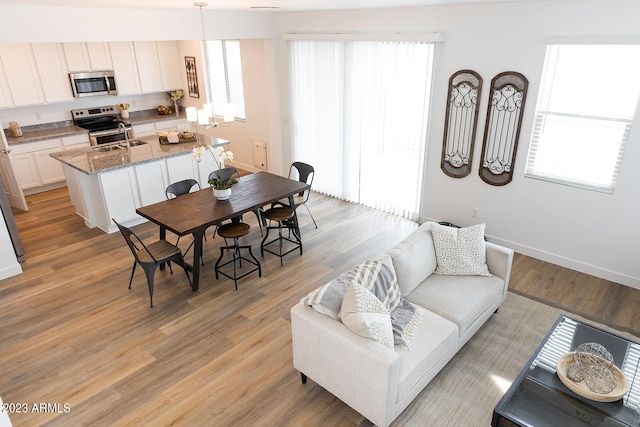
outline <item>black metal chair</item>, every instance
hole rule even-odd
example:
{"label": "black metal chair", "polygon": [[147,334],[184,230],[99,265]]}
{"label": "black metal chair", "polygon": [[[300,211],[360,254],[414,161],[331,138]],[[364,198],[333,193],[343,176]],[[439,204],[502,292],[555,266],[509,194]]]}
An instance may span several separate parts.
{"label": "black metal chair", "polygon": [[214,171],[209,174],[209,180],[214,179],[221,179],[224,181],[231,179],[236,179],[240,178],[240,174],[237,168],[233,167],[226,167],[221,169]]}
{"label": "black metal chair", "polygon": [[[220,256],[215,265],[215,269],[216,279],[218,279],[220,274],[234,280],[236,290],[238,289],[237,280],[253,272],[258,271],[259,277],[262,277],[260,264],[256,257],[252,254],[252,249],[250,245],[239,245],[239,238],[248,234],[250,230],[249,224],[241,223],[230,223],[221,225],[218,229],[218,235],[224,238],[226,246],[220,248],[221,252]],[[238,269],[242,269],[242,261],[252,264],[253,268],[243,271],[240,275]],[[232,251],[232,259],[221,264],[226,250]],[[222,268],[233,263],[233,273],[226,273]],[[244,257],[240,251],[246,249],[250,258]],[[227,239],[233,239],[233,245],[227,245]]]}
{"label": "black metal chair", "polygon": [[[201,189],[200,185],[198,181],[194,179],[186,179],[184,180],[178,181],[171,184],[166,188],[165,193],[167,199],[176,198],[183,195],[190,193],[195,186],[199,190]],[[195,241],[192,241],[184,252],[184,255],[186,255],[193,245]],[[180,240],[180,236],[179,235],[176,242],[176,246],[178,245]],[[203,266],[204,264],[203,257],[201,255],[201,262]]]}
{"label": "black metal chair", "polygon": [[[293,162],[290,167],[289,173],[288,177],[291,179],[294,175],[297,175],[299,181],[312,185],[315,174],[315,170],[313,166],[302,162]],[[306,203],[309,199],[310,193],[310,189],[296,195],[298,199],[294,199],[294,206],[292,207],[295,211],[300,206],[304,206],[311,217],[316,229],[318,228],[317,224],[309,208]]]}
{"label": "black metal chair", "polygon": [[[301,256],[303,253],[302,242],[297,230],[297,223],[295,222],[294,211],[291,207],[285,205],[272,207],[263,212],[263,217],[270,221],[269,225],[266,228],[266,234],[261,243],[261,256],[264,257],[264,252],[266,251],[279,257],[281,266],[283,265],[283,257],[288,254],[298,249]],[[269,231],[273,229],[278,229],[278,236],[267,243]],[[268,247],[274,243],[278,243],[278,251],[273,250]],[[283,229],[287,229],[289,233],[288,237],[283,235]],[[285,241],[291,247],[285,250],[284,245]],[[276,226],[271,225],[271,221],[276,222]]]}
{"label": "black metal chair", "polygon": [[134,231],[127,227],[120,224],[112,219],[119,229],[134,257],[133,265],[129,285],[129,289],[131,289],[132,281],[136,268],[139,263],[145,272],[147,281],[150,299],[150,307],[153,307],[153,291],[155,271],[160,264],[167,263],[172,275],[171,263],[172,261],[181,266],[184,270],[190,285],[192,280],[189,277],[187,267],[180,249],[166,240],[162,239],[147,245],[139,238]]}

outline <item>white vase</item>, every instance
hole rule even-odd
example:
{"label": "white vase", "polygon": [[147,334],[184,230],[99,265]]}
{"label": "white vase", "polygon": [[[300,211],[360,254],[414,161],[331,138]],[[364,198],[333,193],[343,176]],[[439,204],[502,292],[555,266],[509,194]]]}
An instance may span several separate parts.
{"label": "white vase", "polygon": [[215,197],[219,200],[226,200],[230,197],[231,193],[231,188],[225,189],[217,189],[213,188],[213,193]]}

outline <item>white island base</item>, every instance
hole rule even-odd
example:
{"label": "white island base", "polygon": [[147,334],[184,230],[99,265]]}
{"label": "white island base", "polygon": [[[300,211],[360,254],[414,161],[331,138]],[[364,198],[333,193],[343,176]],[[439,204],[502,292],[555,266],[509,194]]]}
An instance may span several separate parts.
{"label": "white island base", "polygon": [[171,183],[189,178],[196,179],[204,189],[209,186],[208,177],[211,172],[218,169],[212,156],[203,156],[201,163],[193,159],[191,148],[180,154],[142,162],[134,162],[114,168],[88,173],[63,161],[63,167],[70,196],[77,214],[84,219],[85,225],[90,228],[97,227],[110,234],[118,230],[111,218],[127,226],[131,226],[147,221],[135,212],[137,208],[166,200],[165,188]]}

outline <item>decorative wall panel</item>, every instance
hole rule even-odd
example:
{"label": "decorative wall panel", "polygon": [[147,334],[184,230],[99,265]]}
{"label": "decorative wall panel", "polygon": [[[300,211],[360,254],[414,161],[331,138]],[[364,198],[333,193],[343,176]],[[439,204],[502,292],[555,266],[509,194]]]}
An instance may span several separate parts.
{"label": "decorative wall panel", "polygon": [[515,72],[504,72],[495,76],[491,83],[490,96],[482,150],[482,162],[479,169],[479,174],[482,180],[491,185],[499,186],[508,184],[513,179],[513,166],[515,159],[528,86],[528,81],[522,74]]}
{"label": "decorative wall panel", "polygon": [[453,74],[449,80],[449,97],[446,112],[441,167],[444,173],[451,177],[462,178],[470,173],[477,126],[478,112],[478,101],[480,97],[482,85],[482,79],[476,72],[469,70],[462,70]]}

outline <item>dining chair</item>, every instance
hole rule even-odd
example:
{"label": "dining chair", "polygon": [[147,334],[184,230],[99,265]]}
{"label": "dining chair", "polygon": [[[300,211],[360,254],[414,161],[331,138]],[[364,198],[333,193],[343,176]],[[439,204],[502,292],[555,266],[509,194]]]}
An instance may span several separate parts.
{"label": "dining chair", "polygon": [[[201,189],[200,185],[198,181],[194,179],[187,179],[178,181],[171,184],[166,188],[165,193],[167,199],[176,198],[183,195],[190,193],[193,188]],[[184,255],[186,255],[193,245],[195,241],[192,241],[184,252]],[[176,242],[176,246],[179,245],[180,237],[179,235]],[[201,262],[204,266],[203,256],[201,256]]]}
{"label": "dining chair", "polygon": [[214,171],[209,174],[209,180],[214,179],[222,179],[224,182],[232,178],[236,179],[240,178],[240,174],[237,168],[233,167],[226,167]]}
{"label": "dining chair", "polygon": [[[209,180],[214,179],[221,179],[225,181],[231,178],[238,179],[241,175],[237,168],[233,167],[227,167],[211,172],[209,176]],[[263,234],[263,230],[262,228],[263,224],[262,217],[262,213],[260,208],[253,211],[257,218],[260,229],[261,237]],[[218,230],[214,231],[214,237]]]}
{"label": "dining chair", "polygon": [[136,233],[132,229],[120,224],[113,217],[112,220],[118,227],[134,257],[133,265],[129,285],[129,289],[131,289],[133,277],[138,264],[142,267],[145,273],[147,281],[150,299],[150,307],[153,307],[153,292],[155,271],[160,264],[167,263],[169,267],[171,274],[173,274],[171,266],[172,261],[181,266],[184,270],[191,287],[191,280],[188,274],[187,266],[185,262],[180,248],[163,239],[158,240],[148,245],[144,243]]}
{"label": "dining chair", "polygon": [[[270,221],[266,228],[266,234],[261,243],[261,256],[264,257],[264,252],[266,251],[279,257],[281,266],[283,265],[283,260],[284,256],[298,249],[301,256],[303,253],[302,242],[297,230],[298,229],[294,216],[295,212],[291,207],[277,203],[280,206],[274,206],[263,212],[263,217]],[[277,237],[268,242],[269,231],[276,228],[279,232]],[[279,244],[277,252],[269,247],[275,243]],[[283,229],[289,230],[288,236],[283,235]],[[285,249],[284,247],[285,241],[289,247]],[[274,221],[277,225],[270,225]]]}
{"label": "dining chair", "polygon": [[315,175],[315,171],[314,167],[306,163],[296,161],[291,164],[288,177],[291,178],[297,176],[298,180],[299,181],[310,185],[310,188],[298,194],[297,199],[294,199],[294,206],[291,207],[295,210],[300,206],[304,206],[311,217],[316,229],[318,228],[316,221],[306,203],[309,199],[311,186]]}
{"label": "dining chair", "polygon": [[[239,245],[239,238],[248,235],[251,227],[247,224],[241,222],[222,224],[218,229],[218,235],[224,238],[226,245],[220,248],[221,253],[215,265],[215,269],[216,279],[218,279],[220,273],[234,281],[236,292],[238,288],[237,281],[241,278],[258,270],[258,276],[262,277],[260,261],[253,255],[251,245]],[[242,266],[243,261],[253,265],[253,268],[243,270],[242,272],[238,271]],[[231,259],[221,264],[224,257],[225,251],[230,251],[232,255]],[[227,272],[222,268],[233,263],[233,272]],[[250,259],[242,255],[242,250],[246,250]],[[232,239],[233,244],[227,244],[227,239]]]}

